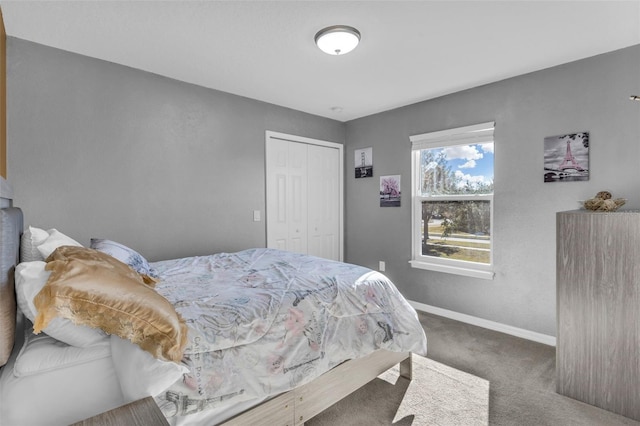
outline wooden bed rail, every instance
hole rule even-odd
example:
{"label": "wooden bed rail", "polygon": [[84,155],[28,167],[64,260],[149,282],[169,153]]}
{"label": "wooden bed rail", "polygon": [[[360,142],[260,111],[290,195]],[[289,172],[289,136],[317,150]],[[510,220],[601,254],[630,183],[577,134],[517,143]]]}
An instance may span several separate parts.
{"label": "wooden bed rail", "polygon": [[400,376],[412,380],[412,362],[410,353],[399,353],[379,350],[363,358],[348,361],[339,365],[311,382],[277,396],[222,423],[223,426],[267,425],[274,426],[298,426],[302,424],[366,384],[393,366],[400,364]]}

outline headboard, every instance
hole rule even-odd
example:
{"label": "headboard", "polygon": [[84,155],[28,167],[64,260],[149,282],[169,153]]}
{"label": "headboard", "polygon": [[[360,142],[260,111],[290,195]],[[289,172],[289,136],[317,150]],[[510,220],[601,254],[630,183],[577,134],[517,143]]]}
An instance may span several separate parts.
{"label": "headboard", "polygon": [[0,366],[4,365],[7,361],[11,353],[14,344],[16,320],[16,303],[14,285],[14,273],[15,267],[19,261],[20,244],[20,240],[23,229],[23,216],[22,212],[19,208],[11,207],[0,209]]}

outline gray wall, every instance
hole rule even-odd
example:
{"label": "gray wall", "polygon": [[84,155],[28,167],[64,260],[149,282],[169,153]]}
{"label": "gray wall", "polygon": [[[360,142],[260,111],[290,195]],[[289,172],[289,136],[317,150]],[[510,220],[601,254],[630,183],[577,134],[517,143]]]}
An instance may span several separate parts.
{"label": "gray wall", "polygon": [[[611,190],[614,196],[628,198],[627,207],[640,209],[640,102],[629,101],[629,95],[640,94],[640,45],[567,64],[356,120],[347,123],[346,164],[353,165],[353,149],[373,146],[374,178],[354,179],[352,169],[346,172],[346,261],[377,268],[379,259],[386,261],[386,272],[407,298],[418,302],[549,335],[555,335],[555,212],[579,208],[578,201],[592,197],[600,190]],[[408,265],[411,254],[410,135],[485,122],[496,121],[495,137],[494,256],[496,277],[491,281],[415,269]],[[590,131],[590,181],[584,182],[543,183],[543,137],[581,131]],[[380,208],[378,202],[379,176],[401,174],[403,199],[401,208]]]}
{"label": "gray wall", "polygon": [[110,238],[131,246],[152,260],[265,246],[265,221],[253,222],[253,210],[265,210],[264,155],[265,131],[270,130],[343,143],[345,127],[343,123],[165,78],[160,76],[9,37],[7,58],[8,130],[8,178],[15,191],[15,205],[24,209],[26,224],[45,228],[54,227],[85,244],[93,237]]}
{"label": "gray wall", "polygon": [[[627,100],[630,94],[640,94],[640,45],[353,121],[346,124],[160,77],[152,74],[15,39],[8,38],[8,177],[15,190],[15,204],[25,209],[25,223],[47,228],[55,227],[86,244],[91,236],[111,238],[136,248],[152,260],[265,245],[265,224],[252,222],[252,210],[264,210],[264,131],[271,130],[346,144],[346,219],[345,240],[347,261],[376,268],[380,259],[386,261],[387,273],[408,299],[546,334],[555,335],[555,212],[577,208],[579,202],[604,189],[629,199],[627,207],[640,209],[640,103]],[[411,240],[410,207],[410,135],[483,122],[495,120],[495,280],[487,281],[409,268]],[[590,131],[591,178],[588,182],[542,183],[543,137],[577,131]],[[380,175],[401,174],[404,196],[401,208],[379,208],[377,198]],[[353,179],[353,149],[373,146],[374,178]]]}

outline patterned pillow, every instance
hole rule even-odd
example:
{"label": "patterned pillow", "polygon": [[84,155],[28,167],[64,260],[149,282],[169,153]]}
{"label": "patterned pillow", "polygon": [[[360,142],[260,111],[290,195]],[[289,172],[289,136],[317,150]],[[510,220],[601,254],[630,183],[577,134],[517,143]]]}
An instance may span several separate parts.
{"label": "patterned pillow", "polygon": [[90,248],[106,253],[115,258],[128,265],[139,273],[154,278],[158,278],[156,271],[151,267],[146,259],[136,251],[120,243],[106,239],[91,238]]}

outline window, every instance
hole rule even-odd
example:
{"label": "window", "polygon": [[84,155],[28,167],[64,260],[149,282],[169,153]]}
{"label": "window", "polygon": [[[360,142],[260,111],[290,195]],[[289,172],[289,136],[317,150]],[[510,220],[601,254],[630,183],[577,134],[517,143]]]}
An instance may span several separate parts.
{"label": "window", "polygon": [[494,122],[412,136],[412,218],[413,240],[411,266],[418,268],[446,272],[481,278],[492,279],[492,247],[494,144],[493,138]]}

